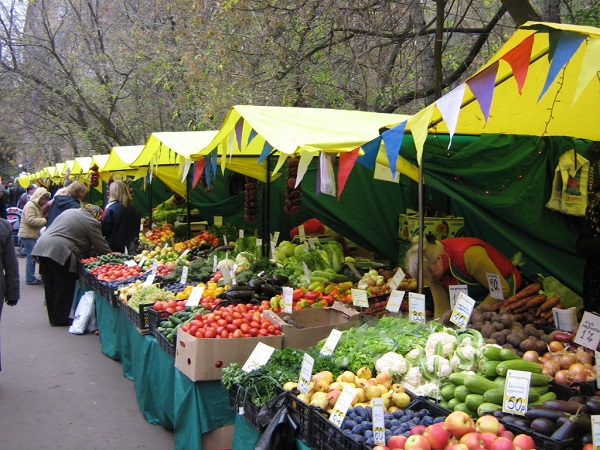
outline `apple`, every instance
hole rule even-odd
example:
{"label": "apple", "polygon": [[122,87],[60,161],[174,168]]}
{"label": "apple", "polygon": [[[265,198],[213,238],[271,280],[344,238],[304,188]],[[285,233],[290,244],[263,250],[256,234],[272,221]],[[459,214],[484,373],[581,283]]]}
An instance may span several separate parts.
{"label": "apple", "polygon": [[535,442],[531,436],[524,434],[518,434],[513,440],[513,444],[516,446],[520,447],[521,450],[532,450],[536,448],[536,446]]}
{"label": "apple", "polygon": [[500,431],[500,423],[498,419],[492,415],[488,414],[482,416],[477,419],[476,424],[476,431],[479,433],[489,432],[493,433],[497,435]]}
{"label": "apple", "polygon": [[423,436],[427,439],[433,450],[443,449],[448,443],[450,438],[450,433],[446,429],[443,423],[439,423],[433,424],[427,427],[423,434]]}
{"label": "apple", "polygon": [[459,442],[467,446],[469,450],[474,450],[484,448],[484,442],[479,432],[470,432],[465,434],[461,437]]}
{"label": "apple", "polygon": [[485,447],[489,449],[492,442],[498,438],[498,435],[490,432],[484,432],[480,434],[483,441],[484,441]]}
{"label": "apple", "polygon": [[389,438],[387,445],[390,449],[404,449],[405,443],[407,439],[407,437],[406,436],[398,435],[394,435]]}
{"label": "apple", "polygon": [[431,450],[431,446],[425,437],[421,435],[417,434],[418,435],[412,435],[408,437],[404,445],[404,449],[407,450],[414,449]]}
{"label": "apple", "polygon": [[373,447],[373,450],[392,450],[387,446],[383,446],[380,445]]}
{"label": "apple", "polygon": [[454,411],[446,417],[444,424],[447,430],[452,434],[458,438],[461,438],[465,434],[475,431],[475,423],[469,414],[463,411]]}
{"label": "apple", "polygon": [[426,429],[428,427],[418,424],[420,425],[415,425],[410,431],[410,435],[422,435]]}
{"label": "apple", "polygon": [[515,438],[514,433],[508,430],[504,430],[498,433],[498,437],[503,437],[511,441]]}
{"label": "apple", "polygon": [[446,450],[469,450],[467,446],[463,444],[459,443],[453,443],[443,449]]}
{"label": "apple", "polygon": [[498,439],[494,440],[491,444],[489,448],[489,450],[515,450],[515,447],[511,440],[508,439],[504,437],[499,437]]}

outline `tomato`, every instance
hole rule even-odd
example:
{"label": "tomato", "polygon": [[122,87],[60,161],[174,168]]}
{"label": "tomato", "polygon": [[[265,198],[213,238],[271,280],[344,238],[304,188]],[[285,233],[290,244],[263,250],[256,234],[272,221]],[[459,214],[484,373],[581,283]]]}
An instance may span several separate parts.
{"label": "tomato", "polygon": [[239,338],[243,337],[243,334],[241,330],[237,329],[233,332],[232,337],[235,338]]}
{"label": "tomato", "polygon": [[195,325],[189,327],[189,333],[193,335],[195,335],[199,329],[199,327]]}
{"label": "tomato", "polygon": [[231,315],[228,314],[224,316],[226,321],[228,322],[226,323],[232,323],[234,319]]}
{"label": "tomato", "polygon": [[258,336],[259,332],[259,329],[255,328],[251,328],[249,331],[249,334],[253,337],[254,337]]}
{"label": "tomato", "polygon": [[185,309],[185,306],[183,305],[178,304],[175,308],[175,311],[181,311]]}
{"label": "tomato", "polygon": [[225,328],[228,332],[233,332],[239,329],[238,328],[238,327],[232,324],[227,324]]}
{"label": "tomato", "polygon": [[169,307],[174,308],[177,306],[177,301],[175,300],[169,300],[167,303]]}
{"label": "tomato", "polygon": [[174,314],[176,312],[174,308],[170,307],[167,307],[166,309],[165,307],[165,311],[171,314]]}
{"label": "tomato", "polygon": [[223,338],[228,338],[229,336],[229,332],[227,330],[223,330],[220,335]]}
{"label": "tomato", "polygon": [[219,326],[223,326],[223,328],[226,324],[227,326],[227,321],[224,319],[221,318],[216,321],[216,322]]}
{"label": "tomato", "polygon": [[199,326],[199,327],[203,325],[203,324],[202,320],[198,320],[197,318],[191,321],[190,320],[190,325],[195,326],[193,325]]}
{"label": "tomato", "polygon": [[238,311],[234,311],[232,314],[232,317],[235,319],[242,319],[243,317],[242,313]]}
{"label": "tomato", "polygon": [[275,330],[275,327],[273,325],[269,325],[271,326],[268,326],[267,330],[269,334],[274,334]]}
{"label": "tomato", "polygon": [[204,337],[207,338],[215,338],[215,333],[211,330],[206,330],[204,333]]}
{"label": "tomato", "polygon": [[252,321],[251,323],[250,321],[250,327],[253,328],[259,328],[261,327],[260,323],[256,321]]}
{"label": "tomato", "polygon": [[198,330],[195,334],[195,337],[198,338],[204,338],[205,336],[204,332],[202,330]]}
{"label": "tomato", "polygon": [[244,323],[243,319],[233,319],[232,324],[236,326],[236,327],[240,327],[242,324],[243,323]]}
{"label": "tomato", "polygon": [[153,308],[156,311],[160,311],[164,310],[164,303],[160,301],[158,301],[154,303]]}
{"label": "tomato", "polygon": [[267,329],[265,329],[261,328],[258,333],[261,336],[268,336],[268,332]]}
{"label": "tomato", "polygon": [[242,333],[247,334],[248,334],[251,328],[249,324],[245,323],[242,323],[239,327]]}

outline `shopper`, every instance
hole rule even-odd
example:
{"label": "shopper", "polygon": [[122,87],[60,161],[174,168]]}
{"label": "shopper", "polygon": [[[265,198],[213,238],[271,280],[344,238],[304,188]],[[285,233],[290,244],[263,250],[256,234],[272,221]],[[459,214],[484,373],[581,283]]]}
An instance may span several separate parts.
{"label": "shopper", "polygon": [[58,216],[64,211],[71,209],[77,209],[81,207],[81,202],[87,195],[88,189],[82,182],[73,182],[59,195],[55,195],[52,201],[52,205],[47,216],[47,227],[49,227]]}
{"label": "shopper", "polygon": [[11,307],[17,305],[20,296],[19,270],[11,227],[7,220],[0,219],[0,319],[4,302]]}
{"label": "shopper", "polygon": [[141,216],[134,207],[129,188],[124,182],[116,180],[111,183],[109,189],[109,202],[104,211],[102,222],[102,231],[111,249],[116,252],[124,252],[139,234]]}
{"label": "shopper", "polygon": [[9,182],[9,187],[8,191],[9,193],[9,197],[7,200],[7,207],[16,207],[19,199],[24,192],[25,194],[25,189],[20,185],[17,178],[11,187]]}
{"label": "shopper", "polygon": [[6,205],[7,197],[7,193],[3,183],[0,182],[0,218],[5,219],[7,218]]}
{"label": "shopper", "polygon": [[18,235],[21,243],[21,250],[27,259],[26,264],[26,284],[31,285],[39,285],[43,283],[35,277],[35,259],[31,254],[36,242],[40,235],[40,229],[46,225],[47,221],[43,216],[42,211],[43,206],[50,198],[50,194],[45,188],[41,187],[36,189],[31,198],[24,206]]}
{"label": "shopper", "polygon": [[112,252],[102,235],[99,219],[102,212],[100,207],[93,205],[87,205],[80,209],[69,209],[61,213],[54,222],[39,238],[31,254],[39,259],[49,321],[52,326],[66,326],[70,324],[69,319],[76,281],[79,277],[81,258],[90,256],[92,249],[98,254],[106,254]]}
{"label": "shopper", "polygon": [[[450,238],[439,241],[431,234],[423,239],[423,281],[429,285],[434,303],[434,317],[438,318],[450,309],[449,292],[449,286],[462,284],[468,286],[468,295],[479,304],[495,304],[498,300],[491,296],[487,274],[494,274],[499,276],[502,289],[503,297],[507,298],[515,293],[520,287],[522,280],[520,272],[505,255],[495,248],[482,240],[471,237]],[[418,244],[419,238],[414,238],[412,247],[406,252],[407,270],[412,277],[418,277]]]}
{"label": "shopper", "polygon": [[21,195],[17,203],[17,207],[22,210],[30,199],[37,188],[37,186],[33,184],[31,184],[27,187],[26,192],[25,192]]}

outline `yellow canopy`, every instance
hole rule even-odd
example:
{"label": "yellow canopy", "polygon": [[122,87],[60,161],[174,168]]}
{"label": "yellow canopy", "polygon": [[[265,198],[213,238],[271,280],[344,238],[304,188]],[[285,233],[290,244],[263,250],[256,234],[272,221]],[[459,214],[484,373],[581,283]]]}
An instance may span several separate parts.
{"label": "yellow canopy", "polygon": [[151,134],[138,157],[131,165],[138,166],[179,164],[182,160],[189,159],[191,154],[199,151],[211,142],[218,132],[214,131],[165,132],[159,132]]}
{"label": "yellow canopy", "polygon": [[114,172],[118,171],[131,170],[133,169],[132,164],[137,158],[145,147],[141,145],[129,146],[113,147],[110,152],[108,159],[102,168],[102,172]]}
{"label": "yellow canopy", "polygon": [[92,165],[95,164],[98,166],[100,172],[103,171],[104,167],[108,161],[110,154],[100,154],[98,155],[93,155],[92,158]]}
{"label": "yellow canopy", "polygon": [[74,164],[71,170],[71,174],[87,174],[89,171],[92,164],[92,157],[75,157]]}

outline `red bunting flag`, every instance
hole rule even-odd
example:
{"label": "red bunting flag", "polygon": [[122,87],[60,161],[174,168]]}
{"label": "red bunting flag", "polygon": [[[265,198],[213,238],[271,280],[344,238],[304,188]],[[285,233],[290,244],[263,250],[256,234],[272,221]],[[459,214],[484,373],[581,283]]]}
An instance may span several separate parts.
{"label": "red bunting flag", "polygon": [[520,95],[527,76],[534,39],[534,33],[526,38],[517,46],[506,53],[505,55],[500,58],[510,64],[513,74],[518,86],[518,91]]}
{"label": "red bunting flag", "polygon": [[344,152],[340,154],[338,170],[338,201],[340,198],[341,194],[343,191],[348,178],[358,158],[360,148],[356,148],[350,152]]}
{"label": "red bunting flag", "polygon": [[203,159],[196,161],[194,165],[194,174],[193,179],[192,188],[195,188],[204,170],[205,164],[205,160],[203,157]]}

